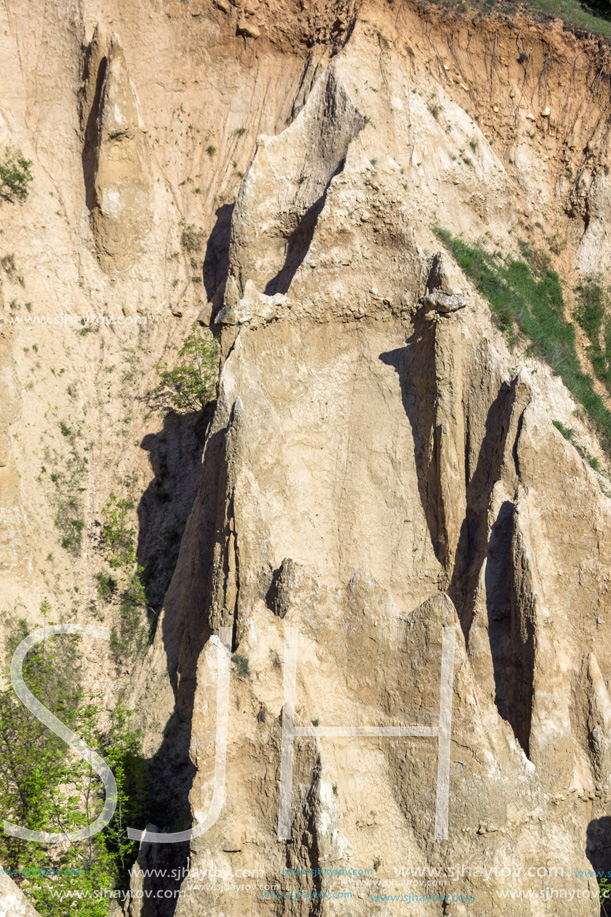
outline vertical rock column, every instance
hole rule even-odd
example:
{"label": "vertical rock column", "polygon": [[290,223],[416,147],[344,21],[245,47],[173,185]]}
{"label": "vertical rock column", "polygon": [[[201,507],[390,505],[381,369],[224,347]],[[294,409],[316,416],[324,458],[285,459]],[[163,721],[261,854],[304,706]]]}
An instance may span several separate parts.
{"label": "vertical rock column", "polygon": [[83,158],[87,198],[98,257],[103,268],[109,273],[125,271],[133,264],[151,227],[152,217],[152,190],[148,157],[137,96],[129,76],[123,51],[116,35],[107,39],[102,31],[97,28],[88,51],[85,83],[82,96],[82,123],[85,137]]}
{"label": "vertical rock column", "polygon": [[447,264],[441,252],[434,256],[422,303],[432,315],[435,327],[434,362],[435,384],[435,425],[434,436],[437,483],[437,544],[438,556],[444,568],[444,581],[440,587],[446,588],[451,578],[460,532],[466,513],[465,436],[465,417],[463,401],[463,344],[458,313],[466,304],[461,295],[454,292]]}
{"label": "vertical rock column", "polygon": [[463,374],[461,333],[454,316],[438,320],[435,337],[435,370],[436,380],[435,445],[438,482],[438,540],[440,556],[449,583],[461,529],[466,512],[465,466],[465,429],[463,405]]}

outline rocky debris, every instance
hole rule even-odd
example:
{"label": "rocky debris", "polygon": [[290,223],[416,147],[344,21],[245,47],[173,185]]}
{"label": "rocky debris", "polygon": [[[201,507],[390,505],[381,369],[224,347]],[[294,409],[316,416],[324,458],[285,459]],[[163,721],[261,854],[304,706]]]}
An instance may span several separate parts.
{"label": "rocky debris", "polygon": [[434,290],[432,293],[426,292],[420,301],[428,310],[432,310],[442,314],[447,314],[455,312],[466,307],[466,300],[459,294],[450,294],[442,290]]}
{"label": "rocky debris", "polygon": [[[218,313],[215,318],[215,325],[240,325],[258,319],[266,322],[278,317],[279,311],[286,302],[286,296],[280,293],[269,295],[259,293],[255,287],[253,281],[249,279],[246,283],[243,297],[234,303],[228,302]],[[226,293],[226,302],[229,297]]]}
{"label": "rocky debris", "polygon": [[261,33],[259,28],[253,23],[242,19],[237,23],[237,34],[256,39],[260,37]]}
{"label": "rocky debris", "polygon": [[301,577],[301,567],[289,558],[285,558],[275,575],[267,597],[267,603],[276,616],[283,619],[288,611]]}
{"label": "rocky debris", "polygon": [[197,317],[197,321],[200,325],[204,327],[208,327],[211,323],[212,317],[212,303],[209,302],[201,308],[199,312]]}

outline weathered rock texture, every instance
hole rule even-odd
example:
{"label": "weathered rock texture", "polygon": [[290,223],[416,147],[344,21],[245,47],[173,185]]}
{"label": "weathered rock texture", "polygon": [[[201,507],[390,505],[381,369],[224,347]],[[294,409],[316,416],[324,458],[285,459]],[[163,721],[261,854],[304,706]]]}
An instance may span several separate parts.
{"label": "weathered rock texture", "polygon": [[[265,900],[259,892],[185,878],[181,898],[132,901],[130,916],[389,914],[405,907],[372,899],[371,892],[448,894],[450,901],[410,901],[412,914],[542,917],[598,914],[596,882],[574,871],[609,867],[611,510],[600,478],[551,424],[573,427],[594,456],[605,458],[561,382],[519,348],[509,351],[482,300],[439,245],[432,224],[512,253],[523,232],[537,245],[564,244],[555,264],[569,282],[581,270],[609,269],[609,51],[556,25],[455,17],[414,4],[282,4],[76,2],[32,10],[12,1],[0,10],[0,132],[32,159],[35,178],[26,205],[2,208],[1,263],[0,574],[6,610],[35,622],[42,597],[49,597],[62,618],[108,617],[97,590],[100,512],[112,491],[138,503],[139,555],[158,590],[175,568],[153,644],[144,660],[125,667],[149,756],[159,768],[157,825],[166,832],[202,819],[210,803],[215,762],[216,631],[226,625],[242,663],[232,666],[225,802],[213,828],[185,847],[142,847],[142,864],[263,872],[287,897]],[[434,726],[439,716],[442,627],[455,628],[448,838],[434,840],[437,738],[300,736],[294,751],[291,841],[276,839],[287,626],[299,631],[296,719],[301,726]],[[220,336],[223,359],[217,403],[198,463],[206,424],[149,409],[156,363],[172,357],[198,317]],[[62,547],[60,484],[74,471],[85,540],[75,556]],[[445,867],[445,885],[374,886],[317,869],[370,869],[367,881],[393,880],[401,867]],[[91,678],[106,707],[117,697],[116,668],[103,658],[91,661]],[[96,332],[59,322],[64,315],[103,317]],[[133,890],[157,891],[165,882],[150,877]],[[536,893],[536,897],[503,898],[508,890]],[[342,890],[352,898],[313,897]]]}
{"label": "weathered rock texture", "polygon": [[122,47],[116,34],[108,38],[96,29],[87,57],[87,74],[83,89],[82,114],[85,132],[85,179],[89,186],[92,225],[98,256],[103,267],[111,271],[123,271],[132,264],[149,231],[152,218],[150,181],[148,157],[137,95],[129,76]]}
{"label": "weathered rock texture", "polygon": [[[209,638],[221,625],[233,628],[235,650],[249,661],[250,676],[232,675],[225,806],[215,827],[190,845],[191,868],[258,869],[286,895],[276,906],[280,914],[388,913],[388,905],[371,899],[368,885],[315,875],[318,868],[378,868],[375,878],[394,879],[394,866],[497,865],[504,875],[455,874],[443,887],[452,900],[443,905],[413,900],[410,914],[597,914],[596,880],[573,875],[601,858],[606,796],[607,649],[611,507],[594,474],[550,422],[571,407],[559,384],[542,366],[519,370],[490,321],[487,308],[448,258],[438,256],[425,202],[438,195],[445,226],[462,227],[473,221],[471,195],[437,182],[443,168],[458,173],[451,154],[474,131],[482,148],[479,181],[494,185],[484,219],[493,227],[505,220],[512,180],[470,119],[447,99],[444,118],[426,108],[389,46],[381,78],[368,34],[358,26],[350,42],[316,84],[298,118],[279,138],[261,138],[233,212],[225,306],[218,316],[225,354],[216,413],[205,447],[201,488],[186,530],[160,633],[178,677],[178,708],[192,719],[191,758],[197,770],[190,799],[195,822],[202,821],[211,797],[215,750],[215,647]],[[291,841],[276,840],[283,705],[284,628],[300,631],[296,718],[301,725],[433,725],[438,717],[442,626],[455,627],[456,641],[448,841],[434,840],[436,744],[434,739],[300,738],[295,749]],[[332,158],[314,192],[299,199],[298,164],[335,134],[320,114],[322,98],[330,118],[349,107],[355,130],[340,171]],[[270,902],[251,892],[198,890],[199,881],[187,879],[175,913],[267,913]],[[314,200],[317,214],[293,259],[291,241]],[[506,901],[499,892],[536,889],[537,898]],[[419,159],[406,179],[404,136],[414,136],[406,156]],[[352,891],[351,903],[312,894]],[[580,892],[569,900],[559,892],[569,887]]]}
{"label": "weathered rock texture", "polygon": [[33,908],[24,894],[12,881],[9,877],[0,873],[0,913],[5,913],[7,916],[20,915],[20,917],[39,917],[38,912]]}

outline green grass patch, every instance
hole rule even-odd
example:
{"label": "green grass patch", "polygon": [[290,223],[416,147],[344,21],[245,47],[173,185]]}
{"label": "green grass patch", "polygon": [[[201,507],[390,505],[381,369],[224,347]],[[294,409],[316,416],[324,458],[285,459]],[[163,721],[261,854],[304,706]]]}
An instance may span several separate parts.
{"label": "green grass patch", "polygon": [[[519,3],[512,0],[429,0],[435,5],[461,12],[475,9],[483,13],[498,13],[510,16],[515,13],[529,13],[535,16],[543,16],[562,19],[569,24],[580,29],[585,29],[611,40],[611,4],[606,0],[529,0]],[[524,55],[524,64],[529,56]]]}
{"label": "green grass patch", "polygon": [[562,287],[558,274],[550,268],[548,256],[522,243],[523,260],[512,258],[503,259],[499,253],[492,255],[457,238],[447,231],[437,228],[435,233],[452,254],[463,271],[474,283],[480,293],[489,300],[496,323],[513,344],[519,333],[530,341],[531,351],[546,361],[594,422],[605,449],[611,451],[611,414],[594,388],[592,378],[582,371],[577,355],[575,328],[565,317]]}
{"label": "green grass patch", "polygon": [[604,384],[607,389],[611,394],[611,302],[608,294],[594,278],[586,278],[577,288],[577,292],[579,303],[577,314],[577,321],[585,332],[590,342],[587,349],[587,353],[597,378]]}

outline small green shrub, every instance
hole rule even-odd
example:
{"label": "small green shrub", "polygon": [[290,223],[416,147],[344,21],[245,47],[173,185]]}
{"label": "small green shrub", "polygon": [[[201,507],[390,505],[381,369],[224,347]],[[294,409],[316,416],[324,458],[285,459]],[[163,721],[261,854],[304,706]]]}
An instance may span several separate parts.
{"label": "small green shrub", "polygon": [[116,593],[117,589],[117,581],[109,574],[101,572],[95,575],[95,578],[98,582],[97,592],[101,599],[106,602],[110,601]]}
{"label": "small green shrub", "polygon": [[206,153],[210,156],[214,155],[216,151],[216,147],[214,145],[210,144],[206,147]]}
{"label": "small green shrub", "polygon": [[203,230],[197,230],[195,226],[189,225],[183,229],[181,237],[181,243],[183,248],[190,253],[198,252],[201,250],[205,240],[205,234]]}
{"label": "small green shrub", "polygon": [[27,160],[20,154],[13,150],[6,150],[3,158],[0,162],[0,196],[9,202],[26,201],[28,194],[28,186],[33,178],[31,170],[32,161]]}
{"label": "small green shrub", "polygon": [[248,658],[242,655],[236,653],[232,655],[232,660],[235,665],[237,669],[238,675],[241,677],[248,677],[250,674],[249,663]]}
{"label": "small green shrub", "polygon": [[12,282],[16,282],[18,278],[17,270],[14,253],[10,253],[3,256],[0,260],[0,264],[2,268]]}
{"label": "small green shrub", "polygon": [[65,534],[61,541],[62,547],[70,553],[75,556],[79,555],[82,547],[82,533],[85,526],[84,520],[76,518],[64,518],[56,518],[56,524]]}
{"label": "small green shrub", "polygon": [[134,544],[135,530],[131,521],[130,512],[133,507],[133,503],[125,499],[120,499],[112,492],[108,501],[102,510],[102,514],[105,520],[103,528],[103,540],[108,552],[111,566],[117,568],[131,566],[135,563],[135,548]]}
{"label": "small green shrub", "polygon": [[196,328],[188,335],[179,352],[179,364],[171,371],[166,364],[156,367],[160,380],[156,394],[166,399],[177,412],[183,413],[203,410],[207,403],[214,399],[219,368],[219,349],[216,341],[209,330]]}
{"label": "small green shrub", "polygon": [[377,856],[374,861],[373,864],[373,868],[376,872],[379,869],[382,864],[382,862],[381,857]]}

